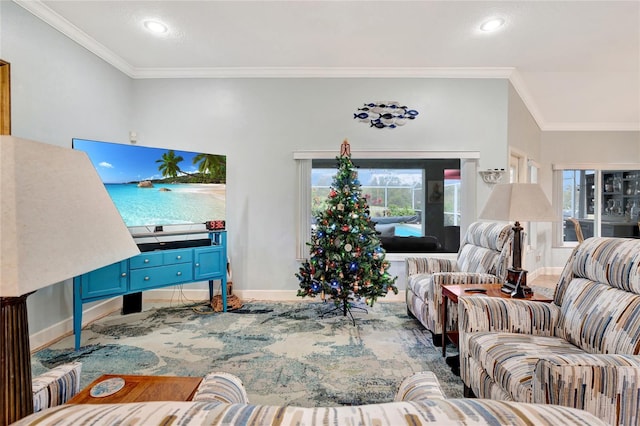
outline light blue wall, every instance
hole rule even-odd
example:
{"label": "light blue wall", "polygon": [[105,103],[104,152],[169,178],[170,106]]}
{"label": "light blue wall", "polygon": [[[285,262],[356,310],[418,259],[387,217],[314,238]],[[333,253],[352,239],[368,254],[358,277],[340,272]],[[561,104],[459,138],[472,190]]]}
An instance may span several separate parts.
{"label": "light blue wall", "polygon": [[[12,2],[0,1],[0,57],[11,64],[11,76],[12,132],[14,136],[70,147],[72,137],[83,137],[124,142],[127,138],[131,113],[132,80]],[[70,317],[72,310],[71,280],[39,290],[28,298],[28,309],[31,334]],[[37,167],[37,164],[25,164],[24,167]],[[42,219],[46,221],[46,212],[42,212]],[[45,266],[48,259],[41,259]]]}
{"label": "light blue wall", "polygon": [[[296,290],[297,282],[293,275],[299,266],[295,259],[297,177],[293,152],[304,150],[328,150],[338,154],[341,142],[347,137],[354,150],[385,150],[480,151],[480,168],[505,167],[506,153],[507,82],[503,80],[407,79],[203,79],[183,80],[136,80],[134,87],[134,120],[139,138],[138,144],[168,147],[178,146],[184,149],[227,154],[227,217],[234,286],[244,290]],[[416,120],[396,129],[376,129],[353,119],[353,114],[362,103],[379,100],[397,100],[421,112]],[[480,198],[478,209],[482,207],[485,198]],[[489,191],[483,182],[479,190]]]}
{"label": "light blue wall", "polygon": [[[293,274],[299,266],[295,258],[295,224],[297,184],[293,152],[303,150],[328,150],[337,153],[343,138],[349,139],[354,150],[413,150],[480,151],[480,169],[506,167],[508,81],[492,79],[184,79],[132,80],[13,3],[1,2],[0,57],[12,64],[13,135],[69,147],[73,137],[127,143],[129,130],[137,132],[139,145],[154,146],[226,154],[228,162],[227,216],[230,254],[234,268],[233,285],[242,290],[285,290],[295,294],[298,284]],[[72,311],[71,285],[70,281],[39,291],[29,298],[30,330],[32,334],[49,326],[69,319]],[[396,100],[420,111],[419,118],[398,129],[374,129],[352,119],[354,111],[365,102]],[[479,209],[489,191],[482,182],[477,188]]]}

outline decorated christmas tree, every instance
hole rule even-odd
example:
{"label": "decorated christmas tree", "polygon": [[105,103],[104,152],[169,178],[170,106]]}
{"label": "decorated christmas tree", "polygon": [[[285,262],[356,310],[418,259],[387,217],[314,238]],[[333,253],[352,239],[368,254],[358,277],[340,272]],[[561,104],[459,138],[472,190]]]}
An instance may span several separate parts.
{"label": "decorated christmas tree", "polygon": [[298,296],[303,297],[321,295],[323,300],[332,299],[338,309],[342,309],[344,315],[351,314],[352,302],[363,299],[367,305],[372,306],[378,297],[385,297],[390,290],[397,294],[398,290],[394,283],[397,277],[391,277],[387,271],[390,265],[385,259],[386,253],[381,246],[374,224],[370,219],[368,203],[362,195],[356,167],[352,164],[349,143],[345,140],[342,145],[340,156],[336,158],[338,163],[338,170],[333,180],[328,197],[326,209],[317,214],[315,228],[312,232],[312,239],[310,245],[310,256],[301,266],[296,276],[299,280]]}

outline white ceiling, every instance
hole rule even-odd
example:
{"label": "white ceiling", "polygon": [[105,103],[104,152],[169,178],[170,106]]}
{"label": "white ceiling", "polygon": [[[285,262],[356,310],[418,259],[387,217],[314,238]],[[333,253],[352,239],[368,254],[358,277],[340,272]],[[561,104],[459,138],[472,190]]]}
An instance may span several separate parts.
{"label": "white ceiling", "polygon": [[[393,77],[509,78],[543,130],[640,130],[640,5],[639,1],[405,1],[265,1],[118,1],[35,1],[13,0],[18,4],[69,36],[133,78],[182,77]],[[157,36],[145,31],[141,21],[151,18],[162,20],[171,28],[165,35]],[[478,28],[481,22],[491,16],[504,17],[506,25],[495,33],[481,33]]]}

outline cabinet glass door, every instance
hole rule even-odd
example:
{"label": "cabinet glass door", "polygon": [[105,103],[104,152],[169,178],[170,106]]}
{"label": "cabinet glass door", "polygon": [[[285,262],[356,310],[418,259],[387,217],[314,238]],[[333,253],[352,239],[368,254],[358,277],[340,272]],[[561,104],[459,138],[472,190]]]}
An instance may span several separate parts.
{"label": "cabinet glass door", "polygon": [[603,171],[602,174],[601,236],[610,237],[638,237],[638,228],[640,200],[640,171],[634,170],[629,170],[621,171],[617,170],[615,171]]}

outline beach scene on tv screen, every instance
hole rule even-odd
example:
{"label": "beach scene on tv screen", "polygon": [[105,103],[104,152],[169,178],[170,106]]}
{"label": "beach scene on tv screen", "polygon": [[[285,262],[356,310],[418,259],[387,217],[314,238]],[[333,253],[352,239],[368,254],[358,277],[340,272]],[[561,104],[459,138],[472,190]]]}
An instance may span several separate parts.
{"label": "beach scene on tv screen", "polygon": [[79,139],[73,139],[73,148],[86,152],[96,169],[110,196],[120,213],[126,225],[130,227],[203,223],[209,220],[225,220],[226,190],[226,157],[222,155],[96,141]]}

